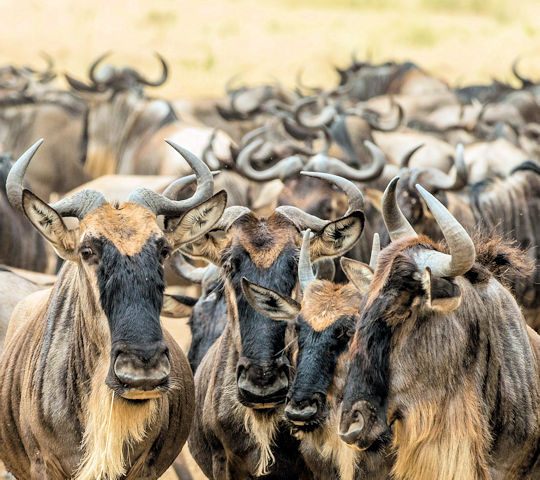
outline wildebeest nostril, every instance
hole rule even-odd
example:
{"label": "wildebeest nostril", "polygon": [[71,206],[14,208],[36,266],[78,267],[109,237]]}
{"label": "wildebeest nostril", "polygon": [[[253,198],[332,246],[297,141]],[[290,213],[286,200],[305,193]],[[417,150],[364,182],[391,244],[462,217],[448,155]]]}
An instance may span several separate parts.
{"label": "wildebeest nostril", "polygon": [[355,444],[360,435],[362,431],[363,426],[362,424],[362,428],[357,428],[356,423],[352,424],[347,433],[340,433],[339,435],[341,439],[341,440],[350,445],[351,445]]}

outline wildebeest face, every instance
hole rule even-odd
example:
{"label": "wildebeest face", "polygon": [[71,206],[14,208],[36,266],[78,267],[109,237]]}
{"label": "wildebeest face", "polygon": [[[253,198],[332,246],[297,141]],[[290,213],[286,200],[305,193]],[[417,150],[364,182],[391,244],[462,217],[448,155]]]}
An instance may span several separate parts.
{"label": "wildebeest face", "polygon": [[[267,318],[253,309],[244,296],[241,286],[241,279],[245,277],[290,296],[296,284],[296,275],[298,250],[293,237],[285,241],[271,262],[261,263],[257,257],[249,253],[251,242],[247,246],[245,238],[240,242],[233,245],[224,253],[223,264],[228,276],[227,294],[236,306],[236,311],[228,316],[233,322],[233,328],[240,340],[239,357],[236,374],[237,374],[238,400],[245,405],[257,408],[269,408],[284,402],[289,384],[290,366],[285,341],[287,325]],[[276,239],[267,238],[270,243]]]}
{"label": "wildebeest face", "polygon": [[164,234],[155,221],[155,216],[145,208],[132,204],[124,204],[117,208],[107,204],[88,215],[80,224],[81,236],[77,251],[80,264],[91,284],[97,303],[102,309],[108,322],[110,337],[110,367],[106,382],[111,389],[126,398],[141,399],[158,397],[167,390],[170,370],[168,347],[164,341],[159,318],[163,300],[164,282],[162,263],[172,249]]}
{"label": "wildebeest face", "polygon": [[90,318],[97,318],[98,336],[103,344],[97,345],[106,356],[109,342],[110,366],[106,381],[108,386],[123,397],[136,400],[159,397],[168,389],[170,367],[168,347],[164,341],[159,317],[163,301],[164,280],[163,275],[163,260],[184,242],[191,240],[211,228],[223,211],[227,196],[219,194],[193,208],[178,218],[173,228],[164,232],[158,224],[154,213],[139,204],[129,202],[116,207],[106,202],[85,216],[76,230],[68,230],[56,211],[29,192],[24,192],[23,199],[25,212],[30,220],[64,258],[78,263],[79,269],[79,294],[88,296],[80,300]]}
{"label": "wildebeest face", "polygon": [[345,353],[354,328],[354,316],[343,316],[323,330],[316,329],[300,316],[296,325],[298,344],[298,349],[295,379],[289,391],[285,413],[287,420],[293,424],[295,429],[306,431],[310,431],[318,427],[325,420],[327,413],[327,397],[334,380],[338,363],[343,361],[343,354]]}
{"label": "wildebeest face", "polygon": [[340,436],[347,443],[360,449],[376,448],[389,440],[391,423],[400,416],[399,412],[389,412],[387,400],[391,378],[397,372],[390,372],[390,360],[393,349],[407,330],[414,329],[415,322],[421,322],[427,313],[434,312],[445,313],[458,307],[461,296],[459,288],[453,279],[432,277],[429,269],[417,264],[416,259],[427,250],[434,250],[433,244],[423,237],[394,242],[379,256],[379,264],[369,291],[364,300],[357,329],[351,349],[351,364],[342,405]]}

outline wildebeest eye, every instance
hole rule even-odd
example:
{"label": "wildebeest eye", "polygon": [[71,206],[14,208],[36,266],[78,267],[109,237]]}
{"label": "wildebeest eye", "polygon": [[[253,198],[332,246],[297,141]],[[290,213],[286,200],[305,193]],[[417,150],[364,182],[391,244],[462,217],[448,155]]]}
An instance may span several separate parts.
{"label": "wildebeest eye", "polygon": [[87,246],[86,247],[82,247],[80,250],[80,254],[83,260],[88,261],[94,256],[94,252],[92,248]]}
{"label": "wildebeest eye", "polygon": [[171,248],[168,246],[166,245],[162,247],[160,251],[160,261],[163,261],[168,258],[171,253]]}

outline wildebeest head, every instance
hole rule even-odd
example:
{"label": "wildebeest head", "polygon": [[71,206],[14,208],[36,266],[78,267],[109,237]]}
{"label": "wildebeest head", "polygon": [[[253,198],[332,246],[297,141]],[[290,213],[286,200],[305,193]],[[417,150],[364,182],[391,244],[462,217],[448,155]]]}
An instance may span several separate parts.
{"label": "wildebeest head", "polygon": [[255,283],[284,295],[291,296],[297,283],[297,262],[301,231],[310,228],[315,232],[310,249],[311,256],[315,260],[337,256],[349,250],[361,235],[364,223],[363,202],[360,192],[350,181],[329,175],[329,179],[346,190],[349,198],[349,209],[343,217],[334,221],[327,221],[308,214],[295,207],[279,207],[268,217],[258,217],[245,207],[229,207],[215,228],[199,240],[183,247],[182,251],[192,257],[204,259],[222,267],[225,277],[225,290],[229,311],[228,315],[238,359],[236,372],[237,376],[238,398],[244,405],[257,408],[268,408],[284,401],[288,389],[290,376],[285,323],[273,321],[254,310],[248,302],[242,290],[242,281],[244,277]]}
{"label": "wildebeest head", "polygon": [[[7,195],[12,205],[24,213],[37,230],[47,239],[61,257],[77,265],[78,278],[73,293],[79,297],[83,317],[93,325],[97,340],[94,345],[105,359],[111,358],[106,383],[114,392],[127,399],[143,399],[159,397],[171,387],[169,383],[170,365],[168,347],[164,340],[159,318],[162,306],[164,285],[163,260],[182,245],[207,232],[219,219],[226,205],[226,193],[221,192],[212,197],[213,181],[211,172],[197,157],[179,146],[169,142],[188,162],[196,172],[198,187],[194,195],[187,200],[175,201],[144,188],[133,191],[126,202],[119,205],[109,204],[101,193],[93,190],[83,190],[52,205],[45,203],[22,185],[25,170],[40,144],[40,140],[20,157],[9,173],[6,185]],[[77,228],[68,230],[62,217],[76,217],[80,220]],[[167,228],[162,228],[156,218],[161,215],[165,216]]]}
{"label": "wildebeest head", "polygon": [[[359,322],[351,350],[353,354],[342,407],[340,434],[344,441],[361,449],[366,449],[389,438],[389,426],[401,413],[387,411],[387,401],[390,378],[389,361],[396,335],[404,335],[429,316],[436,315],[439,320],[448,322],[447,316],[460,306],[461,291],[456,278],[466,273],[475,263],[475,246],[463,228],[440,202],[422,187],[416,186],[440,227],[447,242],[450,254],[442,253],[434,243],[426,237],[418,237],[397,206],[395,195],[398,176],[388,186],[383,199],[383,214],[392,242],[380,255],[373,279],[362,305]],[[392,371],[391,376],[398,376],[406,372]]]}
{"label": "wildebeest head", "polygon": [[[343,215],[347,208],[347,197],[318,175],[322,174],[338,175],[349,180],[367,182],[380,176],[386,163],[386,158],[383,152],[374,144],[368,141],[364,143],[372,158],[371,164],[363,169],[357,169],[350,166],[345,162],[328,154],[329,141],[323,151],[304,158],[298,155],[292,155],[281,160],[271,167],[263,170],[256,170],[251,164],[255,152],[263,145],[261,140],[255,140],[244,147],[240,152],[237,159],[237,168],[245,176],[254,181],[268,181],[280,178],[284,185],[277,199],[277,206],[293,205],[312,215],[327,219],[335,219]],[[299,175],[301,170],[310,174]]]}
{"label": "wildebeest head", "polygon": [[168,67],[164,58],[157,53],[155,55],[161,64],[162,70],[161,76],[157,80],[153,81],[149,80],[136,70],[130,67],[125,67],[119,68],[112,65],[105,65],[98,70],[98,66],[111,52],[107,52],[96,59],[91,65],[88,72],[88,76],[90,81],[88,84],[76,79],[68,74],[65,75],[66,79],[71,87],[80,92],[92,92],[90,93],[104,92],[109,90],[115,92],[128,90],[135,91],[141,94],[145,86],[156,87],[163,85],[168,77]]}
{"label": "wildebeest head", "polygon": [[463,145],[458,144],[454,158],[454,166],[449,175],[438,169],[429,167],[415,168],[407,167],[412,156],[424,145],[420,144],[405,154],[401,162],[400,180],[397,186],[397,195],[399,207],[407,219],[420,231],[431,237],[432,230],[436,228],[433,218],[415,187],[416,183],[421,183],[429,192],[433,194],[459,190],[468,185],[468,171],[464,159]]}
{"label": "wildebeest head", "polygon": [[[358,310],[362,301],[362,296],[372,277],[372,267],[350,259],[342,258],[342,267],[353,282],[348,284],[336,284],[327,280],[317,280],[313,274],[309,254],[309,230],[304,235],[299,264],[299,280],[304,292],[301,305],[291,298],[252,283],[244,279],[243,286],[246,297],[252,306],[262,314],[277,321],[294,322],[297,338],[296,374],[288,393],[285,415],[295,430],[307,432],[314,430],[324,421],[328,413],[327,401],[329,396],[333,396],[337,407],[337,396],[343,388],[339,385],[346,373],[348,343],[353,334]],[[371,264],[375,264],[378,248],[374,246],[374,253]]]}

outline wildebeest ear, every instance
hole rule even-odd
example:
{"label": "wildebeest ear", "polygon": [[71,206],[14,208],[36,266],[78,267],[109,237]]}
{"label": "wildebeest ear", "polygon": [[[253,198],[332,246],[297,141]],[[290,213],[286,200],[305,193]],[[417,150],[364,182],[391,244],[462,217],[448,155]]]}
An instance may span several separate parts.
{"label": "wildebeest ear", "polygon": [[315,234],[310,243],[310,258],[313,263],[319,258],[334,257],[342,255],[351,249],[359,239],[363,231],[365,218],[363,212],[356,211],[351,214],[329,223],[320,231]]}
{"label": "wildebeest ear", "polygon": [[221,217],[225,209],[227,201],[227,195],[225,191],[221,191],[208,200],[193,208],[185,213],[177,224],[174,229],[166,234],[169,241],[173,247],[175,249],[186,243],[194,241],[211,230]]}
{"label": "wildebeest ear", "polygon": [[40,233],[53,247],[59,256],[66,260],[77,260],[77,255],[76,249],[77,243],[76,230],[69,230],[65,224],[61,216],[51,207],[40,199],[30,191],[24,189],[23,194],[22,205],[27,218]]}
{"label": "wildebeest ear", "polygon": [[242,288],[245,296],[249,303],[258,313],[274,320],[285,321],[291,321],[295,319],[300,311],[300,304],[291,298],[282,295],[272,290],[260,286],[250,282],[244,277],[242,280]]}
{"label": "wildebeest ear", "polygon": [[373,271],[368,265],[362,262],[348,258],[342,257],[340,260],[340,265],[348,280],[363,294],[366,294],[373,279]]}
{"label": "wildebeest ear", "polygon": [[197,298],[180,295],[169,294],[165,293],[163,300],[163,305],[161,313],[162,316],[170,318],[181,318],[190,316],[194,306],[198,300]]}
{"label": "wildebeest ear", "polygon": [[454,279],[433,277],[430,268],[427,266],[422,275],[422,284],[427,298],[425,306],[435,312],[440,313],[448,313],[459,307],[462,298],[461,291]]}

